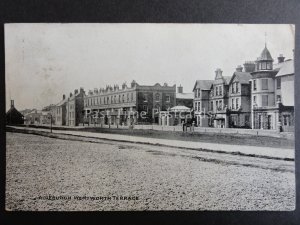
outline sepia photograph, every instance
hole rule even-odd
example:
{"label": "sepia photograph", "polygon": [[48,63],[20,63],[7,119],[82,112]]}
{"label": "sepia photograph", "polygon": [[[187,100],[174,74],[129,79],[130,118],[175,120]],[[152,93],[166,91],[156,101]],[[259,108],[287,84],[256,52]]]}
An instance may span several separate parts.
{"label": "sepia photograph", "polygon": [[6,23],[4,27],[6,115],[6,168],[5,211],[204,211],[293,211],[296,207],[295,155],[295,71],[294,67],[295,43],[295,24],[141,23]]}

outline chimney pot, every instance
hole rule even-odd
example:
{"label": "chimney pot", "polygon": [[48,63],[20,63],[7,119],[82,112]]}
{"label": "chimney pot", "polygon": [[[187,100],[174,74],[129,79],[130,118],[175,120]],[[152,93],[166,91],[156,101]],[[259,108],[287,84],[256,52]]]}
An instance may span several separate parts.
{"label": "chimney pot", "polygon": [[254,62],[250,61],[246,61],[244,64],[244,71],[246,72],[250,72],[248,73],[253,72],[254,72],[256,66]]}
{"label": "chimney pot", "polygon": [[63,100],[65,100],[65,94],[63,94]]}
{"label": "chimney pot", "polygon": [[183,87],[181,85],[176,89],[178,89],[178,93],[183,93]]}
{"label": "chimney pot", "polygon": [[243,71],[243,67],[240,65],[238,65],[236,69],[237,72],[242,72]]}
{"label": "chimney pot", "polygon": [[280,63],[284,62],[285,56],[284,58],[283,54],[280,54],[278,58],[278,63]]}

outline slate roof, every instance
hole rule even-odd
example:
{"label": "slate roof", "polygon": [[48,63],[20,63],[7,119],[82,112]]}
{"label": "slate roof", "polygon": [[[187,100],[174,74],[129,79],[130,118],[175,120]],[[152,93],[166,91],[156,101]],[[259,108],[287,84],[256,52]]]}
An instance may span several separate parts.
{"label": "slate roof", "polygon": [[57,107],[61,106],[67,102],[67,99],[63,99],[65,100],[62,100],[55,106],[59,106]]}
{"label": "slate roof", "polygon": [[225,82],[225,84],[229,84],[230,81],[232,76],[223,76],[223,78]]}
{"label": "slate roof", "polygon": [[211,86],[212,85],[214,81],[212,80],[196,80],[196,82],[194,86],[193,91],[196,89],[198,89],[198,88],[202,90],[210,90]]}
{"label": "slate roof", "polygon": [[193,99],[194,98],[194,94],[192,93],[176,93],[176,98],[179,99]]}
{"label": "slate roof", "polygon": [[172,107],[171,110],[172,111],[190,111],[191,109],[185,106],[174,106],[176,107]]}
{"label": "slate roof", "polygon": [[229,83],[233,82],[233,81],[236,76],[236,78],[241,84],[248,84],[250,79],[252,78],[251,74],[248,72],[234,72],[234,73]]}
{"label": "slate roof", "polygon": [[287,75],[295,74],[294,73],[294,60],[285,60],[283,64],[279,70],[279,71],[276,75],[276,77]]}
{"label": "slate roof", "polygon": [[273,61],[273,59],[269,51],[266,46],[265,47],[262,52],[259,58],[257,59],[260,60],[268,60]]}

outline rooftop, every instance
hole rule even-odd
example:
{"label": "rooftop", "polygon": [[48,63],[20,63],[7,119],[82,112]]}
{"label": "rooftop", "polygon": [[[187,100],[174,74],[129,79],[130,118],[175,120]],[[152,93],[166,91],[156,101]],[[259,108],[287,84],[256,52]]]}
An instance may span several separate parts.
{"label": "rooftop", "polygon": [[196,89],[206,90],[210,90],[212,83],[213,85],[213,80],[196,80],[196,82],[194,86],[193,91]]}
{"label": "rooftop", "polygon": [[193,93],[176,93],[176,98],[179,99],[193,99],[194,95]]}
{"label": "rooftop", "polygon": [[281,67],[280,67],[279,71],[276,76],[277,77],[281,76],[294,74],[294,60],[287,60],[283,62]]}

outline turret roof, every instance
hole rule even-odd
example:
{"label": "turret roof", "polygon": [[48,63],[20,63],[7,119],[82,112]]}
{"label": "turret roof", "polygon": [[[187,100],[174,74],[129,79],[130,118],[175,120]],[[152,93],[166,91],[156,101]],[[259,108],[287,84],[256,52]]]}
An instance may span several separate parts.
{"label": "turret roof", "polygon": [[269,51],[266,46],[265,47],[262,52],[259,58],[257,59],[260,60],[264,60],[273,61],[273,59]]}

